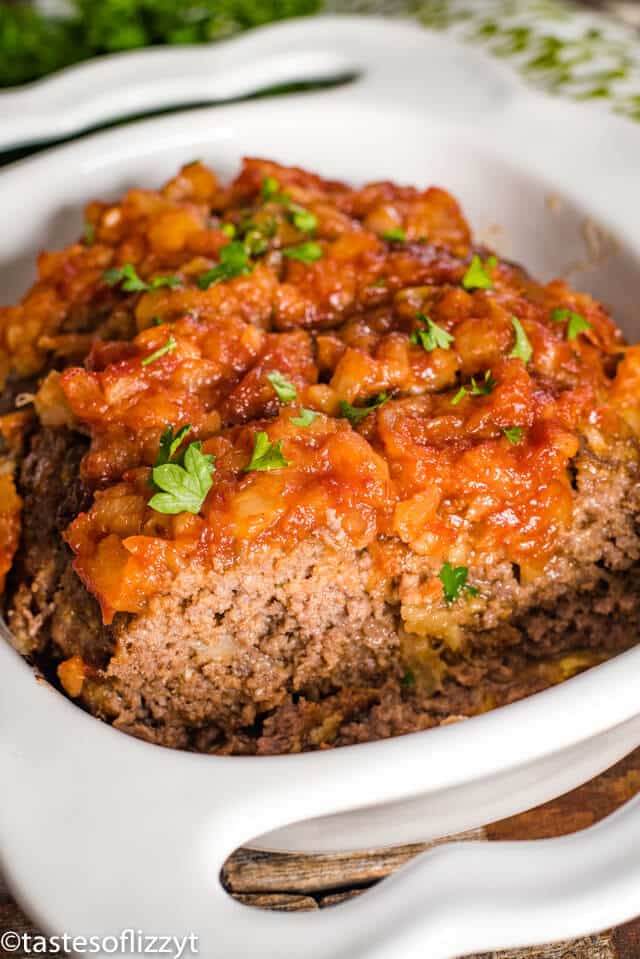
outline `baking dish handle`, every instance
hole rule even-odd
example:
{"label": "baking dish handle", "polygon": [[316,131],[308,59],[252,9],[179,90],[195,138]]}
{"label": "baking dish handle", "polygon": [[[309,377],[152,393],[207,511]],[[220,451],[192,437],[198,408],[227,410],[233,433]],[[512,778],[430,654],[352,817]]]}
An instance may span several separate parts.
{"label": "baking dish handle", "polygon": [[[359,764],[354,778],[350,750],[338,750],[326,756],[322,768],[299,757],[217,757],[181,753],[140,742],[89,717],[43,682],[34,682],[32,671],[0,638],[0,753],[3,777],[0,810],[0,866],[17,900],[38,926],[50,932],[110,936],[122,929],[144,930],[145,934],[197,935],[197,948],[181,953],[215,959],[248,959],[258,942],[265,959],[449,959],[469,953],[568,938],[624,922],[640,912],[640,796],[594,827],[562,838],[517,842],[449,842],[426,852],[364,895],[327,910],[286,915],[249,908],[230,898],[219,880],[227,856],[248,841],[299,820],[301,809],[309,819],[359,808],[380,778],[379,749],[367,747],[370,765]],[[620,699],[637,698],[636,681],[620,685]],[[553,717],[553,696],[547,702],[546,717]],[[413,767],[416,757],[406,754],[406,768]],[[590,691],[588,676],[580,687]]]}
{"label": "baking dish handle", "polygon": [[64,138],[101,124],[169,108],[206,103],[220,103],[296,82],[333,81],[355,76],[366,98],[389,99],[401,109],[411,102],[451,117],[462,109],[468,122],[494,110],[519,81],[512,70],[474,49],[464,48],[445,36],[432,33],[413,23],[378,18],[319,16],[263,27],[222,43],[177,47],[157,47],[106,56],[75,65],[29,85],[0,93],[0,150],[38,142]]}
{"label": "baking dish handle", "polygon": [[[275,959],[298,959],[302,955],[315,959],[448,959],[474,952],[533,945],[577,937],[628,921],[640,912],[640,796],[597,825],[565,837],[544,840],[509,842],[452,842],[426,852],[363,896],[324,911],[283,916],[271,913],[251,914],[251,940],[261,943],[261,953]],[[246,946],[249,917],[244,906],[233,903],[233,923],[241,939],[222,948],[219,955],[229,959],[243,956],[242,943]]]}

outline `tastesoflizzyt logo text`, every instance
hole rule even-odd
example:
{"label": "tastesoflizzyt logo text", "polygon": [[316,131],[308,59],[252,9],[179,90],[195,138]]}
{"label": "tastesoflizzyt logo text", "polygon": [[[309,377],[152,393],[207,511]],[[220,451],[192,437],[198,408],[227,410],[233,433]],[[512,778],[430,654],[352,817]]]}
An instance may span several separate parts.
{"label": "tastesoflizzyt logo text", "polygon": [[74,936],[67,934],[47,936],[12,930],[7,930],[0,934],[0,954],[21,953],[27,955],[50,955],[70,953],[81,955],[156,955],[178,959],[199,954],[199,937],[192,933],[185,936],[166,936],[146,934],[140,930],[126,929],[116,935],[96,936]]}

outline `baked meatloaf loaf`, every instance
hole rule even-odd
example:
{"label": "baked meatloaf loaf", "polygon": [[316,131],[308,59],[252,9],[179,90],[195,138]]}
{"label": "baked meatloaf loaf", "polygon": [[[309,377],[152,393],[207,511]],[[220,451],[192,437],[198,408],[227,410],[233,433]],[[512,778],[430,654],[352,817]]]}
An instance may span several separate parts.
{"label": "baked meatloaf loaf", "polygon": [[640,627],[639,522],[640,347],[628,347],[602,305],[558,280],[541,285],[516,265],[475,244],[456,200],[438,187],[421,191],[380,181],[358,189],[266,161],[250,158],[227,187],[200,162],[188,164],[160,190],[131,189],[120,202],[88,205],[84,238],[61,252],[41,254],[38,280],[20,304],[0,310],[3,464],[0,474],[0,569],[5,576],[4,607],[16,647],[88,710],[121,729],[160,744],[213,752],[267,754],[359,742],[431,726],[489,709],[558,681],[633,644]]}

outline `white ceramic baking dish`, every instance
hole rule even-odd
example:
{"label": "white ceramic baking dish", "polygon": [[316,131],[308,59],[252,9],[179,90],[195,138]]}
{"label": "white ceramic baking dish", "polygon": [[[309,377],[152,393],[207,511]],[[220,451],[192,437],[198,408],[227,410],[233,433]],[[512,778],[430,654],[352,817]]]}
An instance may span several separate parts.
{"label": "white ceramic baking dish", "polygon": [[[0,642],[0,863],[16,896],[38,925],[51,932],[96,935],[132,928],[158,935],[197,934],[202,956],[224,959],[254,956],[322,959],[364,956],[442,959],[463,953],[580,935],[627,919],[640,911],[640,805],[631,804],[604,824],[566,839],[523,843],[470,843],[440,846],[358,900],[317,914],[283,915],[249,910],[228,898],[218,882],[220,866],[234,848],[249,841],[276,850],[341,850],[428,839],[475,827],[550,799],[597,774],[640,744],[640,647],[532,698],[459,724],[378,743],[322,753],[257,759],[210,757],[174,752],[129,738],[82,712],[35,675],[5,642]],[[229,176],[244,154],[263,155],[355,182],[386,177],[417,184],[440,183],[459,196],[477,231],[545,278],[579,266],[577,283],[605,300],[630,337],[640,334],[639,129],[619,119],[529,92],[503,67],[444,38],[405,24],[374,20],[320,18],[268,28],[210,51],[156,51],[124,55],[78,68],[27,91],[0,95],[0,126],[6,142],[59,133],[150,102],[155,83],[174,102],[207,92],[242,93],[275,81],[354,70],[362,74],[357,83],[332,90],[181,113],[94,135],[6,168],[0,175],[2,301],[18,296],[32,277],[35,252],[70,240],[80,232],[83,201],[117,195],[130,184],[158,184],[182,162],[200,156]]]}

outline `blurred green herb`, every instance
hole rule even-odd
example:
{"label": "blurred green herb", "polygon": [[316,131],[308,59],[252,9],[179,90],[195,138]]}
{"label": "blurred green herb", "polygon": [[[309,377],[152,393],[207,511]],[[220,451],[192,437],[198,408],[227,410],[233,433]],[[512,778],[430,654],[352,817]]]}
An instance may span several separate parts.
{"label": "blurred green herb", "polygon": [[518,445],[521,441],[523,436],[523,428],[515,426],[517,427],[512,427],[503,429],[503,433],[509,442],[514,445]]}
{"label": "blurred green herb", "polygon": [[515,337],[515,343],[509,357],[521,359],[526,367],[533,354],[533,349],[524,329],[520,321],[517,317],[513,316],[511,320],[514,329]]}
{"label": "blurred green herb", "polygon": [[490,256],[483,265],[479,255],[474,255],[470,264],[462,279],[462,284],[465,290],[470,291],[477,289],[493,289],[493,280],[490,272],[497,264],[497,260],[495,256]]}
{"label": "blurred green herb", "polygon": [[341,416],[348,419],[352,426],[357,426],[367,416],[376,409],[382,406],[389,401],[391,395],[385,392],[381,392],[367,400],[364,406],[357,407],[350,404],[343,400],[340,401],[339,407]]}
{"label": "blurred green herb", "polygon": [[282,452],[282,439],[272,444],[267,433],[263,431],[258,431],[254,436],[254,447],[249,464],[244,468],[244,472],[257,471],[265,471],[282,468],[291,465]]}
{"label": "blurred green herb", "polygon": [[241,242],[235,240],[220,249],[218,265],[200,275],[197,282],[200,289],[205,290],[215,283],[248,274],[252,269],[245,247]]}
{"label": "blurred green herb", "polygon": [[382,238],[391,243],[402,243],[406,242],[406,233],[402,228],[398,227],[387,230],[382,233]]}
{"label": "blurred green herb", "polygon": [[269,373],[266,376],[281,402],[286,403],[295,401],[297,397],[297,393],[295,385],[290,381],[285,378],[281,372],[276,370]]}
{"label": "blurred green herb", "polygon": [[302,427],[307,427],[311,425],[316,418],[320,415],[318,412],[302,407],[301,408],[299,417],[291,417],[291,422],[295,425]]}
{"label": "blurred green herb", "polygon": [[445,601],[449,605],[457,599],[464,590],[472,596],[478,595],[478,588],[467,583],[468,579],[469,571],[467,567],[463,566],[458,566],[454,567],[450,562],[445,562],[440,569],[439,577],[442,584]]}
{"label": "blurred green herb", "polygon": [[323,248],[317,243],[310,241],[295,246],[287,247],[282,250],[283,255],[287,258],[299,261],[308,264],[320,259],[323,255]]}
{"label": "blurred green herb", "polygon": [[425,351],[429,352],[438,349],[450,350],[454,337],[422,313],[418,313],[417,317],[420,322],[424,324],[426,328],[421,328],[412,332],[409,337],[410,342],[415,345],[421,345]]}
{"label": "blurred green herb", "polygon": [[320,8],[320,0],[184,0],[178,4],[173,0],[70,0],[68,16],[48,16],[24,4],[0,4],[0,87],[27,83],[53,71],[96,55],[160,44],[184,44],[203,43],[225,38],[240,31],[273,21],[314,13]]}
{"label": "blurred green herb", "polygon": [[568,340],[575,340],[580,333],[592,329],[592,324],[580,314],[569,309],[553,309],[551,316],[552,320],[558,324],[567,320],[566,336]]}
{"label": "blurred green herb", "polygon": [[176,349],[178,345],[172,333],[170,334],[167,342],[157,349],[152,353],[141,360],[141,366],[145,367],[153,363],[158,359]]}
{"label": "blurred green herb", "polygon": [[127,292],[142,292],[163,287],[175,288],[181,285],[181,281],[179,277],[171,275],[153,277],[149,283],[142,280],[139,276],[134,265],[130,263],[126,263],[121,267],[106,270],[103,274],[103,281],[110,286],[121,284],[121,288]]}

